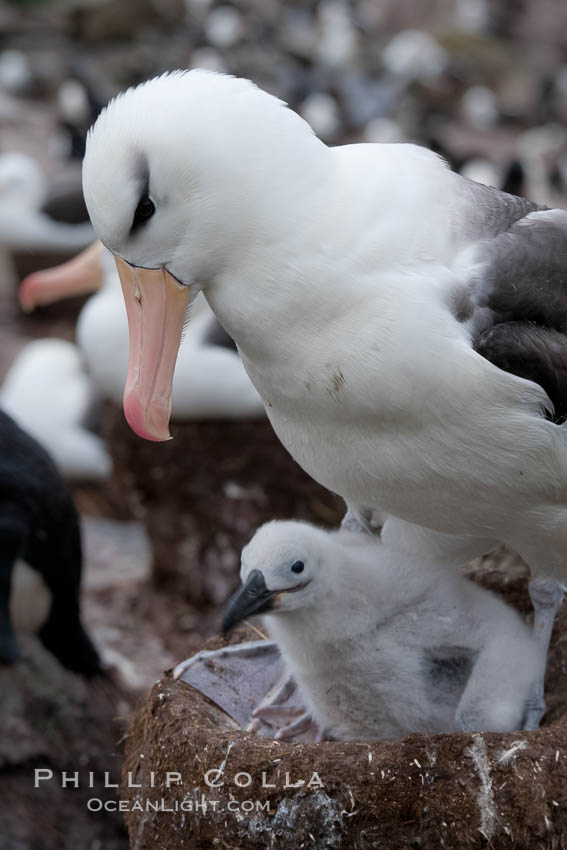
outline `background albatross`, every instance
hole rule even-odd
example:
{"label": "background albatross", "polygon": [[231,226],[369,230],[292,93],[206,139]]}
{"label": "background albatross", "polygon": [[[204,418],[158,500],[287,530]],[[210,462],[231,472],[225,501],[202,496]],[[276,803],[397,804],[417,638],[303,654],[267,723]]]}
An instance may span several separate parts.
{"label": "background albatross", "polygon": [[86,204],[97,234],[118,259],[130,324],[130,364],[123,405],[129,422],[142,437],[167,440],[173,367],[188,307],[199,290],[236,343],[247,372],[263,400],[274,430],[297,461],[320,483],[344,497],[354,515],[374,508],[394,517],[384,538],[392,545],[411,545],[412,535],[438,552],[457,544],[455,559],[479,553],[501,540],[521,554],[536,575],[564,578],[567,558],[567,432],[553,418],[564,402],[562,375],[567,315],[567,212],[550,210],[459,177],[433,152],[409,144],[367,144],[328,148],[302,119],[248,81],[199,70],[165,75],[120,95],[102,112],[89,136],[83,174]]}

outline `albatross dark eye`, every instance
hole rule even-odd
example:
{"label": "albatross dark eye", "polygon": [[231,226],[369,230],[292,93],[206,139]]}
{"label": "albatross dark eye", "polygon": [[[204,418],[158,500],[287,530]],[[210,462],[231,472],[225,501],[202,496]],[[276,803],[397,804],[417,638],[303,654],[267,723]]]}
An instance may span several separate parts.
{"label": "albatross dark eye", "polygon": [[298,574],[303,572],[304,568],[304,564],[302,561],[298,560],[291,567],[291,571],[294,573]]}
{"label": "albatross dark eye", "polygon": [[155,205],[148,195],[144,195],[140,200],[135,211],[132,226],[132,230],[138,227],[150,218],[151,218],[155,211]]}

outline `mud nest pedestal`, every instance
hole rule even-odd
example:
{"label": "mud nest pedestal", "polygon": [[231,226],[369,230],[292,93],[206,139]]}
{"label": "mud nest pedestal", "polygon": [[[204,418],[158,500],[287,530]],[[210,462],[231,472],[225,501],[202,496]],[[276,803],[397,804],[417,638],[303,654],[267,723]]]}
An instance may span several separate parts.
{"label": "mud nest pedestal", "polygon": [[[567,676],[567,613],[562,611],[554,633],[546,686],[548,710],[541,730],[534,732],[414,735],[400,741],[293,744],[245,733],[234,720],[196,690],[166,674],[154,687],[130,727],[121,795],[129,809],[125,814],[132,850],[152,850],[156,847],[245,850],[324,848],[420,850],[487,848],[494,850],[558,850],[567,846]],[[489,567],[482,570],[481,581],[524,610],[529,609],[525,577],[510,577]],[[251,633],[238,635],[239,640],[252,638]],[[159,800],[160,811],[150,810]]]}
{"label": "mud nest pedestal", "polygon": [[345,510],[342,501],[309,478],[284,449],[266,419],[248,422],[213,422],[173,423],[171,429],[174,439],[164,443],[152,443],[141,439],[128,428],[121,409],[110,407],[105,414],[105,433],[113,458],[116,483],[135,516],[145,523],[153,552],[153,578],[156,585],[180,593],[195,605],[223,603],[237,585],[241,550],[259,525],[274,518],[304,519],[323,525],[338,525]]}

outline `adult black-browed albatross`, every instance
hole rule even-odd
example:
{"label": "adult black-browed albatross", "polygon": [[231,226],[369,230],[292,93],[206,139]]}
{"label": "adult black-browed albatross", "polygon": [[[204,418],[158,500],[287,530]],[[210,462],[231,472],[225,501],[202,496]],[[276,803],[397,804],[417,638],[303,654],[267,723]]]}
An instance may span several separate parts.
{"label": "adult black-browed albatross", "polygon": [[247,372],[261,396],[274,429],[295,459],[320,483],[343,496],[355,517],[373,508],[397,519],[387,521],[383,536],[393,545],[421,545],[462,560],[503,541],[522,555],[535,575],[562,580],[567,566],[567,430],[553,418],[565,408],[567,212],[548,209],[461,178],[434,153],[410,144],[365,144],[328,148],[301,118],[247,80],[196,70],[165,75],[134,88],[109,103],[89,134],[83,174],[86,203],[97,235],[117,257],[130,323],[130,363],[124,398],[125,415],[136,433],[153,440],[167,440],[173,367],[188,307],[201,288],[221,323],[235,340]]}

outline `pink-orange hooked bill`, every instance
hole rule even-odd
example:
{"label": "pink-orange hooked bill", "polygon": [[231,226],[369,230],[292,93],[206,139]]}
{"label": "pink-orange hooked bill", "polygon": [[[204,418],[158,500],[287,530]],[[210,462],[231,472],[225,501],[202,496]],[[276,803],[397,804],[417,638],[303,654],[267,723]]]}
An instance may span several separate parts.
{"label": "pink-orange hooked bill", "polygon": [[70,260],[60,265],[32,273],[25,278],[20,287],[18,295],[21,307],[26,312],[30,312],[38,306],[50,304],[55,301],[77,295],[90,293],[99,289],[103,281],[103,274],[101,258],[103,247],[100,242],[96,241],[79,254]]}
{"label": "pink-orange hooked bill", "polygon": [[190,287],[179,284],[164,268],[148,269],[131,266],[122,259],[115,257],[126,305],[130,338],[128,373],[124,393],[123,405],[126,418],[130,426],[139,436],[152,441],[164,441],[169,439],[169,420],[171,412],[173,375],[187,308],[190,296]]}

